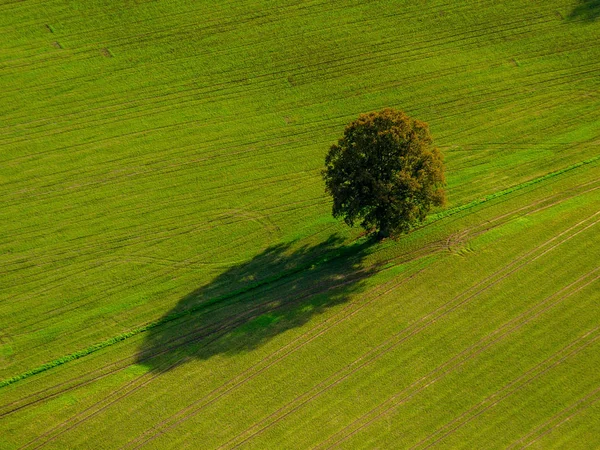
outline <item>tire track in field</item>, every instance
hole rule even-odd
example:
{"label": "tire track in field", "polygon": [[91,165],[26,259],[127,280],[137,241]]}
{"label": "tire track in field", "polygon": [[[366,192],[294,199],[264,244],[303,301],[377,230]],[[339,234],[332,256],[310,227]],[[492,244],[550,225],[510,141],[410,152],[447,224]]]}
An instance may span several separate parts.
{"label": "tire track in field", "polygon": [[[214,229],[219,226],[236,224],[247,222],[246,218],[216,214],[217,208],[203,213],[208,216],[198,224],[197,211],[186,212],[182,214],[172,216],[160,229],[156,230],[146,225],[136,225],[130,226],[136,233],[121,234],[130,229],[118,229],[121,233],[106,240],[101,243],[93,243],[86,245],[80,245],[76,239],[72,239],[73,243],[69,245],[64,245],[45,258],[41,257],[36,259],[35,267],[53,264],[60,262],[67,257],[76,256],[86,256],[92,250],[112,246],[104,252],[114,251],[114,244],[126,245],[130,246],[141,243],[150,243],[190,233]],[[266,211],[292,210],[294,206],[311,202],[320,202],[327,200],[320,196],[299,201],[283,203],[267,208],[258,209],[253,207],[258,201],[246,204],[246,209],[252,208],[254,213],[263,215],[265,220],[270,220]],[[299,186],[305,185],[310,178],[310,174],[300,179],[296,177],[289,179],[295,182],[293,187],[279,193],[280,197],[291,194]],[[39,233],[35,234],[15,233],[18,239],[35,238],[39,237]],[[151,210],[145,210],[146,215],[152,214],[164,209],[164,205]],[[27,259],[22,257],[12,264],[14,265],[27,263]],[[19,269],[19,267],[10,267],[0,273],[8,273]],[[190,200],[186,200],[181,206],[175,201],[170,206],[184,207]],[[256,189],[266,185],[263,183],[257,183]],[[274,183],[282,183],[278,178]],[[24,282],[20,278],[20,283]]]}
{"label": "tire track in field", "polygon": [[[562,193],[551,196],[541,200],[537,200],[529,204],[498,216],[485,222],[482,230],[475,231],[483,225],[476,225],[466,230],[467,234],[471,233],[470,237],[474,237],[495,227],[500,226],[507,222],[498,222],[501,220],[507,218],[510,220],[519,213],[527,209],[536,208],[525,213],[526,215],[537,212],[563,202],[577,196],[582,195],[590,191],[597,189],[597,186],[582,192],[577,192],[573,195],[568,197],[564,197],[543,206],[539,207],[540,203],[544,203],[550,200],[554,200],[559,196],[565,194]],[[436,252],[436,247],[442,245],[432,241],[432,243],[413,251],[397,256],[386,261],[383,264],[387,263],[393,260],[404,263],[414,259],[432,254]],[[594,180],[572,188],[566,192],[574,191],[580,188],[585,187],[597,182],[599,180]],[[50,396],[36,400],[34,404],[51,397]],[[20,400],[22,400],[41,394],[39,392]],[[51,395],[52,397],[66,391],[61,391]],[[74,381],[82,377],[78,377],[69,381],[70,382]],[[117,363],[111,363],[108,367],[112,367]],[[11,406],[18,402],[14,402],[5,406]],[[442,246],[447,247],[449,240]],[[67,383],[60,383],[56,388]],[[131,358],[126,358],[117,362],[120,362]],[[87,384],[94,379],[83,383]],[[94,373],[104,368],[91,372]],[[496,226],[491,226],[494,222]],[[82,386],[80,384],[73,387]],[[163,325],[168,327],[168,324]],[[104,374],[99,377],[104,377]],[[182,337],[189,337],[187,335]],[[10,413],[15,411],[8,411]],[[203,330],[199,330],[201,333]],[[170,341],[166,343],[172,343]],[[23,406],[29,406],[29,404]],[[4,413],[1,416],[8,413]]]}
{"label": "tire track in field", "polygon": [[[519,382],[528,376],[536,368],[533,368],[523,374],[466,411],[413,446],[410,449],[423,448],[429,448],[447,437],[452,435],[460,428],[470,422],[534,380],[536,378],[529,378],[523,383]],[[582,290],[596,282],[600,277],[596,273],[600,270],[600,266],[544,300],[513,321],[523,319],[524,321],[508,331],[506,334],[512,333],[524,326],[564,300],[578,293]],[[549,300],[553,299],[560,294],[565,294],[550,303]],[[544,308],[538,311],[533,311],[540,306]],[[495,343],[495,341],[485,347],[487,348]],[[592,331],[598,330],[598,327]],[[590,330],[585,336],[591,332]]]}
{"label": "tire track in field", "polygon": [[[529,321],[533,319],[538,315],[528,318],[526,322],[511,329],[472,353],[467,352],[487,340],[488,336],[473,346],[457,355],[370,411],[339,432],[334,435],[335,441],[331,442],[326,441],[328,445],[320,444],[314,448],[324,448],[329,449],[339,445],[359,432],[385,416],[433,384],[498,342],[502,340],[514,331],[519,329]],[[599,326],[582,335],[541,362],[487,398],[475,407],[484,406],[481,410],[477,412],[477,416],[491,408],[503,400],[542,376],[569,358],[575,356],[600,340]],[[466,353],[465,357],[446,371],[435,377],[428,377],[440,370],[463,354]],[[585,285],[564,296],[561,300],[575,294],[581,289],[595,281],[600,277],[596,277]],[[421,448],[429,448],[452,433],[449,433]],[[419,448],[423,441],[410,448]],[[496,333],[501,329],[497,329],[492,333]],[[344,435],[343,431],[351,431]],[[452,432],[460,427],[451,429]],[[357,422],[367,420],[361,424]],[[350,430],[353,426],[357,426]]]}
{"label": "tire track in field", "polygon": [[[341,383],[359,370],[372,363],[436,322],[506,278],[523,267],[533,262],[577,235],[600,222],[600,218],[571,234],[567,234],[599,215],[599,211],[563,231],[521,256],[472,286],[418,320],[413,324],[397,333],[382,343],[304,393],[297,397],[222,445],[218,448],[236,448],[268,429],[325,392]],[[534,255],[537,251],[544,249],[541,253]],[[564,239],[558,240],[566,234]]]}
{"label": "tire track in field", "polygon": [[[466,45],[479,45],[477,39],[495,33],[504,33],[517,30],[526,30],[522,33],[528,34],[532,32],[530,22],[524,22],[524,17],[509,23],[503,23],[499,25],[479,25],[478,29],[436,38],[424,40],[422,45],[394,52],[390,52],[387,47],[397,44],[394,40],[385,41],[377,44],[378,49],[374,51],[372,44],[365,45],[365,50],[360,53],[353,52],[350,56],[334,59],[330,59],[307,66],[302,74],[309,77],[311,72],[322,77],[322,67],[326,68],[329,75],[333,69],[335,74],[344,72],[345,66],[354,66],[358,58],[363,68],[369,60],[372,64],[380,64],[381,55],[385,54],[389,58],[400,54],[405,61],[407,54],[418,54],[422,58],[428,57],[432,54],[431,47],[441,47],[466,41]],[[113,117],[99,123],[97,119],[91,119],[77,127],[56,131],[52,133],[43,133],[44,136],[54,136],[58,134],[69,133],[89,127],[85,123],[105,125],[118,122]],[[545,17],[535,14],[529,19],[538,18],[536,25],[556,22],[556,18],[552,16]],[[273,75],[279,73],[275,71],[260,76],[268,86],[272,84]],[[142,117],[155,115],[159,106],[151,103],[149,113],[139,116],[132,116],[128,113],[128,117]],[[234,88],[239,86],[239,79],[218,83],[225,86],[233,83]],[[34,139],[37,133],[29,133],[26,140]],[[289,72],[288,66],[284,65],[285,70],[279,67],[279,72],[283,71]],[[9,138],[10,143],[25,142]],[[425,49],[430,51],[424,55],[418,52]],[[190,94],[195,102],[197,94]],[[190,88],[199,91],[204,88]],[[247,95],[247,86],[243,90]],[[167,105],[170,110],[174,106]],[[177,102],[179,108],[182,102]],[[473,36],[473,32],[480,33]],[[475,39],[477,42],[468,42]]]}
{"label": "tire track in field", "polygon": [[[239,215],[227,215],[222,213],[200,224],[192,223],[184,227],[173,227],[165,226],[163,230],[156,231],[150,234],[142,234],[138,232],[135,236],[132,235],[125,240],[117,236],[110,240],[85,246],[78,246],[73,250],[69,250],[69,247],[65,247],[62,252],[58,252],[59,258],[55,257],[56,252],[45,260],[36,260],[36,266],[54,265],[66,256],[81,255],[84,261],[98,261],[99,252],[91,253],[94,249],[104,250],[99,253],[115,253],[115,248],[110,243],[119,243],[121,247],[132,246],[143,242],[147,248],[152,244],[160,244],[174,237],[213,229],[218,226],[239,224],[257,220]],[[185,260],[180,261],[173,265],[173,270],[192,263],[206,265],[211,264],[200,262],[211,252],[215,249],[208,249],[203,252]],[[48,284],[54,285],[55,278],[49,276],[47,272],[33,273],[28,277],[20,278],[20,285],[24,286],[30,283],[39,282],[41,278],[52,278]],[[257,233],[264,229],[274,231],[273,224],[269,225],[270,221],[269,217],[261,211],[257,210],[251,213],[262,215],[267,223],[263,228],[253,231]],[[13,303],[21,299],[21,295],[10,298]],[[108,260],[120,262],[121,258],[113,256]],[[287,208],[294,203],[288,203],[279,207]],[[175,217],[175,223],[181,223],[181,218]],[[69,278],[70,274],[62,274],[61,278]],[[236,241],[229,241],[229,246]],[[104,248],[110,246],[109,250]]]}
{"label": "tire track in field", "polygon": [[[33,201],[38,200],[46,202],[50,199],[56,198],[69,192],[80,197],[91,189],[96,189],[100,186],[108,185],[112,187],[121,186],[127,186],[133,176],[140,178],[138,183],[142,182],[147,185],[152,184],[155,179],[164,179],[164,175],[189,172],[187,182],[198,183],[198,177],[194,170],[194,165],[203,159],[199,159],[180,163],[178,168],[168,167],[137,169],[125,177],[116,172],[107,178],[99,178],[93,173],[89,173],[89,180],[84,183],[79,183],[75,186],[66,186],[66,180],[60,180],[21,194],[7,206],[15,206],[25,200]],[[271,174],[256,178],[236,182],[231,185],[238,191],[249,190],[256,190],[262,186],[281,184],[286,181],[296,179],[300,174],[305,178],[310,177],[310,171],[318,169],[314,168],[303,173],[289,173],[283,176],[279,174]],[[286,146],[282,143],[275,142],[276,137],[272,138],[272,145],[268,145],[261,152],[261,157],[266,158],[279,152],[287,151],[291,148],[297,148],[309,146],[310,139],[305,139],[300,142],[302,137],[306,138],[309,131],[302,129],[295,134],[287,134],[286,138],[294,138],[293,146]],[[205,189],[201,192],[208,193],[212,191],[217,195],[224,187],[219,185],[214,185]],[[276,157],[277,164],[283,168],[285,172],[289,172],[289,167],[285,167],[283,161],[278,161]],[[235,160],[235,164],[242,168],[239,159],[228,157],[224,161]],[[215,170],[222,168],[223,161],[219,160],[215,165]],[[216,195],[205,197],[205,201],[214,200]],[[169,155],[165,155],[163,161],[168,161]],[[235,145],[241,147],[249,143]],[[155,208],[157,208],[157,204],[150,204]],[[241,152],[252,151],[247,149]],[[209,167],[204,165],[205,169]]]}
{"label": "tire track in field", "polygon": [[[100,401],[87,408],[39,436],[19,448],[22,449],[29,448],[41,439],[43,441],[32,448],[38,449],[55,440],[65,433],[84,423],[108,408],[117,402],[133,394],[160,376],[162,370],[167,371],[179,364],[180,360],[176,360],[167,365],[158,372],[154,372],[150,371],[131,381],[117,389]],[[217,334],[205,344],[208,345],[221,336]],[[114,395],[118,395],[113,399]],[[75,423],[71,423],[74,419]]]}
{"label": "tire track in field", "polygon": [[[215,154],[201,155],[194,159],[188,159],[176,164],[171,163],[173,152],[165,153],[162,158],[149,163],[145,163],[140,166],[130,167],[127,174],[123,175],[123,170],[112,171],[108,174],[101,174],[91,171],[77,173],[77,178],[69,186],[70,178],[59,179],[24,191],[14,191],[13,201],[5,203],[7,207],[16,207],[25,200],[29,201],[54,199],[69,193],[80,196],[89,190],[108,185],[112,187],[129,184],[134,176],[147,184],[153,184],[154,179],[164,179],[164,175],[172,175],[179,173],[192,172],[200,162],[205,162],[202,167],[206,171],[212,167],[206,161],[213,161],[214,169],[218,171],[225,165],[242,167],[243,159],[249,159],[256,154],[256,144],[261,146],[260,154],[262,158],[274,157],[277,153],[312,146],[316,142],[321,143],[331,142],[320,139],[316,141],[311,137],[316,136],[316,131],[305,127],[282,135],[274,136],[260,142],[261,135],[257,135],[253,140],[231,145],[211,145]],[[283,161],[274,158],[277,164],[284,167],[284,174],[269,174],[256,178],[233,181],[227,186],[239,191],[246,189],[256,189],[261,186],[272,185],[295,179],[300,175],[306,178],[311,175],[306,170],[304,173],[290,172]],[[222,190],[223,186],[218,184],[202,189],[202,193]],[[321,131],[336,128],[332,123],[324,127],[317,128]],[[189,181],[198,183],[198,175],[194,172]],[[143,134],[143,132],[132,132],[127,135]],[[324,122],[319,120],[311,123],[318,124]],[[95,142],[114,139],[110,137]],[[86,144],[74,144],[74,146],[88,145]],[[207,197],[208,201],[215,197]]]}
{"label": "tire track in field", "polygon": [[[85,410],[70,418],[38,437],[26,444],[20,448],[25,448],[29,447],[39,440],[52,434],[49,438],[45,440],[34,448],[40,448],[59,437],[63,434],[80,425],[113,405],[117,402],[126,398],[151,382],[162,374],[162,372],[167,371],[179,364],[186,357],[177,359],[164,369],[157,373],[149,372],[128,383],[110,394],[102,400],[89,407]],[[222,325],[217,331],[225,331],[219,335],[214,332],[210,332],[199,338],[212,337],[207,343],[203,343],[203,348],[220,338],[224,334],[234,327],[241,325],[264,313],[264,310],[259,310],[256,314],[252,315],[240,316],[234,324],[230,323]],[[294,303],[304,300],[307,297],[323,292],[321,289],[316,291],[306,294],[294,300]],[[344,282],[326,289],[326,291],[339,288],[346,284],[354,282],[356,280],[348,280]],[[270,312],[288,306],[292,303],[283,303],[278,306],[273,307]],[[110,398],[114,395],[118,394],[122,391],[125,392],[105,404],[106,399]],[[193,342],[188,341],[175,347],[176,348],[182,345],[188,345]],[[302,335],[301,338],[314,330],[311,329]],[[74,419],[78,419],[75,423],[71,423]],[[131,389],[127,390],[125,389],[133,385]],[[93,410],[89,415],[84,414]],[[173,351],[173,349],[168,349],[168,351]],[[194,341],[198,340],[197,336]],[[262,360],[270,358],[267,357]]]}
{"label": "tire track in field", "polygon": [[600,400],[600,386],[573,404],[564,409],[544,423],[533,430],[515,442],[510,445],[507,449],[521,448],[522,449],[530,446],[546,435],[550,433],[567,421],[587,410]]}
{"label": "tire track in field", "polygon": [[[285,6],[268,7],[246,11],[241,15],[228,15],[225,19],[221,16],[207,19],[200,24],[193,22],[182,25],[181,21],[166,23],[162,15],[160,24],[164,27],[157,29],[155,19],[151,19],[155,26],[149,31],[126,36],[119,36],[112,39],[106,39],[106,30],[117,26],[102,28],[102,33],[97,33],[103,45],[114,48],[135,44],[152,43],[159,43],[163,38],[172,39],[179,36],[184,39],[191,33],[211,34],[211,36],[228,33],[237,29],[242,25],[260,26],[274,22],[281,22],[281,18],[296,17],[298,11],[305,10],[312,15],[316,15],[356,6],[362,6],[365,2],[357,2],[353,5],[333,5],[329,2],[317,2],[292,8]],[[71,55],[86,55],[89,51],[98,49],[99,44],[94,41],[90,42],[90,37],[95,38],[91,29],[85,31],[73,32],[64,35],[72,40],[74,36],[83,35],[87,41],[71,49]],[[53,61],[53,55],[42,54],[32,56],[28,55],[7,61],[4,63],[26,62],[22,66],[14,64],[8,67],[16,68]],[[37,44],[29,48],[17,45],[8,49],[37,50]],[[385,16],[406,16],[407,12]],[[141,21],[127,22],[128,27]],[[329,8],[315,9],[315,6],[329,6]],[[189,19],[190,14],[178,13]],[[269,34],[265,41],[274,40]],[[292,12],[283,12],[284,8]],[[326,28],[336,28],[335,25]],[[148,18],[140,22],[149,21]],[[294,34],[301,35],[300,31]]]}
{"label": "tire track in field", "polygon": [[[114,48],[135,44],[137,48],[140,44],[148,42],[155,43],[157,38],[155,31],[147,33],[137,34],[129,37],[121,37],[111,40],[102,39],[103,44]],[[215,19],[219,29],[215,35],[222,34],[224,25],[231,25],[231,28],[227,28],[224,32],[228,32],[242,24],[248,24],[253,23],[255,27],[258,21],[259,25],[265,24],[264,19],[267,15],[258,16],[253,12],[246,20],[242,20],[235,18],[224,24],[222,19]],[[478,30],[487,30],[504,27],[514,23],[523,23],[544,17],[551,17],[554,22],[556,18],[550,15],[543,16],[536,12],[532,12],[528,15],[522,16],[519,20],[507,21],[502,22],[498,25],[482,24],[481,23],[473,25],[472,27],[479,27]],[[55,55],[42,55],[42,59],[29,62],[22,65],[13,64],[10,68],[14,69],[18,69],[22,67],[30,67],[30,70],[41,69],[45,67],[44,63],[48,62],[53,63]],[[97,43],[88,43],[82,45],[75,49],[70,50],[71,56],[83,55],[87,57],[78,60],[81,61],[90,59],[89,53],[98,49]],[[179,31],[188,27],[194,29],[198,28],[196,23],[182,26],[178,23],[177,29],[172,27],[163,29],[169,33],[162,36],[172,38],[183,33]],[[325,12],[338,10],[342,7],[335,6],[331,8],[315,11],[315,15]],[[385,17],[406,17],[411,15],[408,11],[408,13],[392,14]],[[466,33],[458,33],[447,32],[452,37]],[[280,18],[281,14],[272,16]],[[432,41],[443,39],[438,37]],[[389,43],[390,39],[387,41],[382,43]],[[348,26],[346,23],[342,26]],[[469,28],[468,32],[472,31]],[[426,36],[428,34],[422,33]]]}
{"label": "tire track in field", "polygon": [[[196,407],[197,404],[206,400],[206,396],[180,411],[171,416],[166,420],[162,421],[159,425],[144,433],[133,441],[127,444],[126,447],[130,446],[138,441],[148,434],[154,431],[154,434],[146,438],[143,442],[138,444],[135,448],[136,448],[153,439],[163,434],[169,429],[197,414],[202,409],[212,403],[225,394],[244,383],[259,374],[257,373],[227,389],[225,393],[220,394],[217,398],[212,399],[208,402],[204,402],[200,407]],[[382,294],[376,296],[379,297],[396,288],[394,287],[389,289]],[[232,380],[219,388],[217,389],[219,390],[228,385]],[[498,217],[497,220],[511,214],[506,214]],[[446,242],[445,246],[449,245],[450,238]],[[351,313],[351,315],[355,314],[360,308]],[[233,381],[239,377],[239,374]],[[523,209],[525,208],[520,208],[519,211]],[[374,299],[368,302],[371,303]],[[279,358],[276,362],[282,358]]]}
{"label": "tire track in field", "polygon": [[[166,38],[172,39],[177,36],[186,37],[189,32],[198,30],[198,23],[190,23],[183,25],[179,22],[170,26],[161,22],[164,27],[159,29],[153,26],[152,31],[125,36],[119,36],[108,40],[103,32],[101,42],[106,45],[115,48],[134,44],[157,43]],[[282,7],[275,7],[256,10],[251,10],[241,16],[230,16],[224,20],[222,16],[210,19],[200,28],[204,32],[214,31],[214,35],[227,33],[242,25],[259,26],[269,22],[269,18],[278,17],[277,12]],[[6,61],[5,64],[12,63],[9,68],[19,68],[28,67],[32,70],[45,67],[41,64],[52,62],[57,56],[44,54],[30,56],[30,55]],[[69,51],[70,56],[87,55],[92,51],[98,49],[98,42],[85,42],[78,45]],[[325,11],[334,11],[342,7],[335,6]],[[79,33],[70,33],[63,36],[70,37],[75,36]],[[316,4],[331,6],[331,3],[321,2]],[[79,32],[87,36],[91,29],[86,32]],[[92,59],[89,56],[78,61]],[[302,9],[310,9],[306,7]],[[18,48],[22,46],[14,46]],[[21,64],[15,63],[24,62]]]}

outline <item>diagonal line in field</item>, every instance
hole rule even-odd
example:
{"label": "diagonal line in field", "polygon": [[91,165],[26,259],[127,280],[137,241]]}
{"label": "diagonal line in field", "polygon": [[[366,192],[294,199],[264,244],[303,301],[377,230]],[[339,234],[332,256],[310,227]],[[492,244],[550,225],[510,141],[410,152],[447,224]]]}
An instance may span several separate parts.
{"label": "diagonal line in field", "polygon": [[508,449],[518,447],[522,449],[530,446],[543,437],[553,431],[564,423],[570,420],[593,406],[596,402],[600,401],[600,386],[593,391],[566,408],[538,427],[520,439],[509,446]]}
{"label": "diagonal line in field", "polygon": [[[329,377],[314,387],[255,424],[219,447],[223,448],[231,445],[230,449],[235,448],[246,442],[294,412],[329,389],[339,384],[363,367],[370,364],[412,337],[426,329],[434,323],[458,308],[518,270],[538,259],[560,245],[568,241],[577,235],[597,224],[600,220],[595,221],[547,248],[542,252],[528,260],[525,259],[549,245],[574,229],[600,214],[599,211],[563,231],[505,266],[423,317],[414,324],[396,334],[381,344],[357,359],[344,368]],[[261,426],[261,424],[270,420],[271,422]]]}
{"label": "diagonal line in field", "polygon": [[[206,398],[204,397],[189,406],[179,411],[175,414],[160,423],[156,426],[139,436],[135,440],[130,442],[127,446],[139,440],[145,435],[154,432],[152,436],[144,441],[144,443],[154,439],[173,427],[197,414],[201,409],[208,405],[204,403],[199,408],[192,408]],[[504,218],[513,216],[522,211],[533,207],[558,197],[558,194],[538,201],[497,217],[487,222],[483,231],[472,232],[480,226],[475,226],[464,231],[465,237],[471,237],[476,236],[492,228],[490,224],[498,221]],[[528,214],[549,208],[565,200],[563,199],[549,203],[527,212]],[[584,183],[580,186],[588,186],[598,181],[591,181],[593,182]],[[599,187],[593,187],[586,190],[585,192],[596,190]],[[233,387],[237,387],[243,383],[240,382]],[[229,393],[233,388],[227,390]],[[174,423],[171,421],[178,419]],[[391,291],[389,288],[386,292]]]}
{"label": "diagonal line in field", "polygon": [[[530,208],[544,202],[551,200],[556,197],[556,195],[547,198],[541,201],[537,201],[513,211],[511,213],[503,214],[487,222],[483,225],[489,228],[489,224],[497,221],[501,219],[515,214],[524,210],[525,209]],[[536,211],[540,210],[545,209],[553,205],[565,200],[564,199],[552,202],[550,205],[544,205],[532,211],[527,212],[526,215]],[[588,186],[589,184],[593,184],[593,181],[588,183],[584,183],[578,187]],[[591,188],[584,192],[597,189],[595,186]],[[472,227],[470,231],[474,229],[480,226]],[[581,195],[581,193],[576,193],[575,195]],[[104,407],[101,409],[105,409]],[[582,221],[583,222],[586,220]],[[478,234],[480,233],[475,233]],[[113,403],[115,402],[110,402]]]}
{"label": "diagonal line in field", "polygon": [[[159,325],[164,322],[155,321],[146,324],[122,334],[111,338],[99,343],[49,362],[7,379],[0,381],[0,389],[8,385],[74,360],[86,356],[99,350],[115,344],[145,331]],[[455,207],[436,217],[432,217],[425,225],[474,207],[491,200],[511,193],[537,183],[594,162],[600,159],[600,155],[595,157],[547,174],[512,187],[487,196],[475,201]],[[285,274],[280,274],[280,276],[285,276]]]}
{"label": "diagonal line in field", "polygon": [[[412,447],[410,448],[416,448],[426,443],[428,444],[422,448],[428,448],[450,435],[463,426],[500,402],[517,390],[523,387],[534,379],[529,379],[526,383],[518,384],[533,368],[484,400],[471,408]],[[576,294],[585,288],[598,280],[600,276],[596,276],[590,280],[586,279],[597,272],[600,268],[597,268],[590,272],[535,306],[532,310],[541,306],[544,308],[539,311],[528,311],[523,315],[532,312],[534,313],[529,317],[525,317],[524,321],[513,329],[510,330],[511,333],[525,325],[562,301]],[[551,299],[564,292],[564,295],[551,303],[545,304]],[[584,284],[577,286],[576,289],[569,291],[569,289],[578,284],[586,280]],[[448,430],[445,433],[438,437],[437,436],[445,430]]]}

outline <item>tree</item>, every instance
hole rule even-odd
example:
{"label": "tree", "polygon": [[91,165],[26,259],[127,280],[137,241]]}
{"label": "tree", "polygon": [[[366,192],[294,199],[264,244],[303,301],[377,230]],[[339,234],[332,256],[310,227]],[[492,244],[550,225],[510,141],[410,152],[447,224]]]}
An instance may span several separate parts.
{"label": "tree", "polygon": [[337,144],[332,145],[325,159],[325,168],[322,172],[327,192],[333,196],[333,217],[341,217],[350,226],[357,222],[370,233],[376,233],[381,237],[394,236],[408,231],[423,220],[432,207],[445,205],[443,157],[434,144],[427,124],[409,117],[403,112],[392,109],[384,110],[361,115],[346,127],[343,137],[339,139]]}

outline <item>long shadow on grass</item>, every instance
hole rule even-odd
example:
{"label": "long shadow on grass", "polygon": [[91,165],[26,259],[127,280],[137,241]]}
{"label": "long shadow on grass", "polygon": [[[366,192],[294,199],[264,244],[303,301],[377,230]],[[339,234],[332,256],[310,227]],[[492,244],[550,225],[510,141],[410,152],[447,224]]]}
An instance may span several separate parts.
{"label": "long shadow on grass", "polygon": [[574,20],[593,21],[600,17],[600,0],[579,0],[578,4],[572,11],[569,16],[569,18]]}
{"label": "long shadow on grass", "polygon": [[281,333],[304,324],[313,317],[331,307],[347,301],[350,294],[361,289],[364,280],[376,271],[378,267],[363,268],[362,263],[373,241],[344,246],[338,237],[332,235],[328,240],[318,245],[293,248],[289,245],[281,244],[270,247],[248,262],[232,267],[217,277],[209,284],[190,293],[180,300],[178,304],[161,319],[162,323],[146,332],[146,336],[137,356],[137,362],[157,371],[169,370],[191,359],[206,359],[217,354],[232,355],[241,352],[251,351]]}

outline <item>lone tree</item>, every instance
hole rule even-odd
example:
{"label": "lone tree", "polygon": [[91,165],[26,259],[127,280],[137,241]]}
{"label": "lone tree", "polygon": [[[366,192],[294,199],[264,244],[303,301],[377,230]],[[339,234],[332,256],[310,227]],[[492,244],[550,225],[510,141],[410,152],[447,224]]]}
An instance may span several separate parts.
{"label": "lone tree", "polygon": [[393,236],[407,231],[424,220],[431,207],[445,204],[443,156],[433,144],[427,123],[412,119],[402,112],[394,109],[386,109],[382,111],[363,114],[347,126],[341,139],[330,148],[325,160],[326,169],[322,172],[326,185],[326,191],[333,196],[333,216],[342,218],[350,226],[357,222],[370,233],[377,233],[379,237]]}

